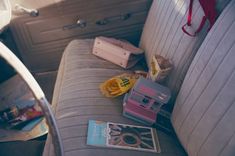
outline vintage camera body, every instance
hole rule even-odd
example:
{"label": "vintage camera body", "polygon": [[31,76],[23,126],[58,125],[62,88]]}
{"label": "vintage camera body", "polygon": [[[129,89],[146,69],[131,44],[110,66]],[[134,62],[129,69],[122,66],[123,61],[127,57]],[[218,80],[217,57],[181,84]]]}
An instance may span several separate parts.
{"label": "vintage camera body", "polygon": [[171,93],[169,89],[148,79],[141,77],[136,83],[132,90],[130,92],[126,94],[123,103],[123,115],[127,117],[147,125],[153,125],[156,121],[158,111],[159,112],[162,105],[167,104],[171,96]]}

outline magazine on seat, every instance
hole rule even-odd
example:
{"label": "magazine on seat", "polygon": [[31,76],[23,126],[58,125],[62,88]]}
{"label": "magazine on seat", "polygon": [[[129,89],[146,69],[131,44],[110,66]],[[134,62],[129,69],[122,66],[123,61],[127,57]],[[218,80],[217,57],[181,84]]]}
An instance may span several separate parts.
{"label": "magazine on seat", "polygon": [[108,122],[99,121],[93,120],[89,120],[88,131],[87,144],[89,145],[103,147],[119,148],[120,149],[138,150],[142,151],[160,153],[161,151],[160,147],[156,130],[150,127],[138,126],[131,125],[127,124],[123,124]]}

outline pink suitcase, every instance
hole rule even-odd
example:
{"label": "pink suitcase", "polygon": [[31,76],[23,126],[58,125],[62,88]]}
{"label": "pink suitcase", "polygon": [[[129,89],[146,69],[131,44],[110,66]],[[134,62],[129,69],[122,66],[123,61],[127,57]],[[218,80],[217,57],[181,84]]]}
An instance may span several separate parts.
{"label": "pink suitcase", "polygon": [[104,59],[109,61],[115,64],[127,69],[133,67],[143,56],[144,51],[141,49],[134,46],[128,42],[121,41],[113,38],[101,37],[96,37],[92,53],[97,56]]}

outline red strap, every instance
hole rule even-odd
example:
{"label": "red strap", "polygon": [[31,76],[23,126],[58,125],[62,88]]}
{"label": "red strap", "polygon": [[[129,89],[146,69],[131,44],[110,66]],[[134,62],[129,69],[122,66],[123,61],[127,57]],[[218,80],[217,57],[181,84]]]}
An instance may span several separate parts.
{"label": "red strap", "polygon": [[210,26],[208,30],[208,32],[213,25],[215,23],[217,14],[216,9],[216,0],[199,0],[200,3],[202,7],[206,17],[209,21],[210,22]]}
{"label": "red strap", "polygon": [[215,22],[216,18],[216,9],[215,11],[216,4],[216,0],[199,0],[200,3],[204,11],[205,15],[202,19],[200,24],[198,28],[195,32],[194,34],[190,34],[190,33],[186,31],[185,27],[187,26],[191,26],[192,18],[193,2],[193,0],[190,0],[188,15],[187,22],[182,28],[183,32],[192,37],[195,37],[197,33],[199,33],[202,29],[205,24],[207,19],[210,21],[210,26],[208,30],[209,31],[211,27],[212,27]]}
{"label": "red strap", "polygon": [[189,32],[186,32],[188,31],[184,28],[189,25],[188,24],[187,22],[185,25],[183,25],[182,29],[184,33],[192,37],[195,37],[196,36],[195,32],[194,34],[190,34]]}
{"label": "red strap", "polygon": [[183,25],[182,29],[184,33],[192,37],[195,37],[196,35],[196,33],[192,34],[190,34],[186,29],[185,30],[186,26],[191,26],[192,18],[193,3],[193,0],[190,0],[189,9],[188,13],[187,22],[185,25]]}
{"label": "red strap", "polygon": [[193,2],[193,0],[190,0],[189,9],[188,17],[187,21],[187,25],[190,26],[191,26],[192,16]]}
{"label": "red strap", "polygon": [[[201,31],[206,22],[207,18],[208,17],[204,16],[203,17],[199,26],[195,33],[195,35]],[[209,30],[208,29],[208,31],[209,31]]]}
{"label": "red strap", "polygon": [[183,32],[188,35],[192,37],[195,37],[202,29],[205,24],[207,19],[206,16],[203,16],[202,20],[201,21],[200,26],[198,28],[194,33],[195,34],[191,34],[188,32],[187,31],[185,28],[188,24],[185,24],[182,28]]}

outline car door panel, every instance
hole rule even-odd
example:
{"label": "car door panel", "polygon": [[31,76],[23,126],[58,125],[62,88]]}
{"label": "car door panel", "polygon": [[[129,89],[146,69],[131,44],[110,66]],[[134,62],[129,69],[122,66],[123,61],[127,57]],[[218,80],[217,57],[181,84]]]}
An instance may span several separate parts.
{"label": "car door panel", "polygon": [[[19,0],[14,2],[23,5],[25,2],[29,8],[33,7],[39,10],[40,13],[38,17],[31,17],[25,14],[15,17],[11,24],[11,29],[18,48],[22,56],[24,62],[32,72],[41,72],[57,70],[61,55],[66,45],[74,38],[91,38],[101,35],[127,39],[137,43],[139,39],[148,11],[152,1],[150,0],[117,0],[113,1],[103,0],[94,0],[90,1],[80,0],[53,0],[47,0],[48,6],[45,5],[43,0],[38,0],[38,5],[43,7],[38,7],[34,4],[29,3],[33,0]],[[82,28],[75,25],[77,21],[82,19],[86,22],[86,26]],[[100,22],[107,21],[107,23],[103,24],[96,24]]]}

